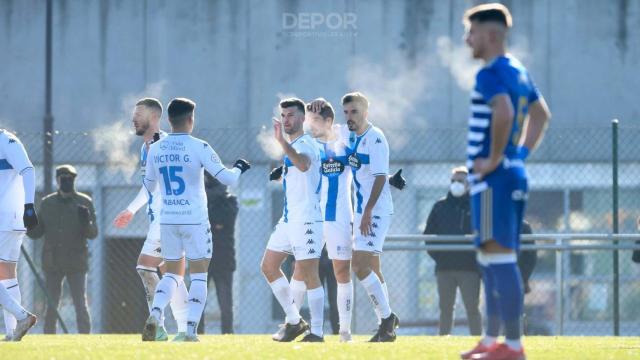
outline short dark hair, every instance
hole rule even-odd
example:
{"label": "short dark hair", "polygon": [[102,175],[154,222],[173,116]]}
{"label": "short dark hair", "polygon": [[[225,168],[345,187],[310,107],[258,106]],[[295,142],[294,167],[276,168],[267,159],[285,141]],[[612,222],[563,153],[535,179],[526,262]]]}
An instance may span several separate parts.
{"label": "short dark hair", "polygon": [[476,6],[466,11],[464,17],[465,24],[476,22],[480,23],[491,22],[499,23],[507,28],[511,28],[512,24],[512,17],[507,7],[499,3],[490,3]]}
{"label": "short dark hair", "polygon": [[365,95],[359,92],[353,92],[347,94],[343,96],[342,101],[342,105],[353,102],[363,104],[367,110],[369,106],[369,101]]}
{"label": "short dark hair", "polygon": [[[319,113],[319,115],[326,121],[329,117],[330,118],[335,121],[335,112],[331,104],[327,101],[322,107]],[[311,111],[311,106],[309,103],[307,106],[307,110]]]}
{"label": "short dark hair", "polygon": [[158,99],[154,98],[143,98],[139,100],[138,100],[136,104],[136,106],[144,106],[150,109],[159,112],[161,115],[163,111],[163,107],[161,103]]}
{"label": "short dark hair", "polygon": [[175,98],[169,103],[168,108],[168,115],[169,121],[172,125],[176,126],[180,126],[185,122],[188,117],[192,115],[195,109],[196,105],[192,100],[185,98]]}
{"label": "short dark hair", "polygon": [[295,107],[303,113],[301,114],[305,114],[305,105],[303,101],[301,99],[297,98],[286,98],[288,99],[283,99],[279,104],[280,108],[283,109],[293,107]]}

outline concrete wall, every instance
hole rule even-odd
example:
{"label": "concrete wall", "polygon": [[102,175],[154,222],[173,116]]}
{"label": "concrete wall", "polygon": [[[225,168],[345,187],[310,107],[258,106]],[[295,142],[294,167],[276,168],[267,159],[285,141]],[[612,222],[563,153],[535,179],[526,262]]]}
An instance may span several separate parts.
{"label": "concrete wall", "polygon": [[[350,1],[278,1],[54,0],[53,107],[57,129],[64,131],[86,131],[127,116],[129,109],[122,109],[134,96],[152,94],[166,101],[175,96],[186,96],[197,100],[201,128],[260,126],[268,123],[278,93],[295,94],[307,99],[322,95],[336,103],[345,91],[357,88],[372,96],[374,120],[389,129],[409,126],[423,128],[465,126],[468,96],[448,70],[453,67],[462,77],[469,76],[469,63],[463,51],[460,17],[471,1],[404,0]],[[515,54],[521,55],[553,108],[556,126],[594,126],[616,116],[631,123],[640,117],[640,106],[635,99],[635,84],[639,83],[640,37],[640,1],[560,0],[505,1],[514,13],[515,27],[512,36]],[[0,4],[0,48],[3,54],[0,81],[0,123],[16,131],[40,131],[44,105],[44,0],[3,0]],[[300,26],[290,29],[282,22],[287,13],[304,16],[309,13],[355,15],[354,27],[333,31],[324,23],[313,29]]]}

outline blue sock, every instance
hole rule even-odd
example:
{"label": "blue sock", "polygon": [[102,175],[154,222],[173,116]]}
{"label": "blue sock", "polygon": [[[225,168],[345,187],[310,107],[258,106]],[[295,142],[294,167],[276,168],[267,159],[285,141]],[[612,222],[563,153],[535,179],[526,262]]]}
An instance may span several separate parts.
{"label": "blue sock", "polygon": [[490,264],[489,266],[494,277],[499,301],[501,318],[505,325],[505,336],[507,340],[516,340],[520,339],[521,331],[521,319],[523,308],[523,298],[524,300],[523,286],[520,272],[516,263],[503,263],[501,264]]}
{"label": "blue sock", "polygon": [[500,314],[500,304],[497,295],[496,280],[490,266],[480,266],[482,274],[482,278],[484,286],[485,300],[487,323],[485,335],[489,337],[495,338],[499,336],[501,323]]}

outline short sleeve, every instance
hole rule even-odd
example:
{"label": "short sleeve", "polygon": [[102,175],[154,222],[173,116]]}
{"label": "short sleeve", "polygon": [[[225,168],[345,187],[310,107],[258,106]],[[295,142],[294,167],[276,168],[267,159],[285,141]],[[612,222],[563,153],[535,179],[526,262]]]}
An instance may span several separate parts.
{"label": "short sleeve", "polygon": [[539,90],[534,82],[529,75],[530,91],[528,97],[528,103],[531,104],[535,102],[540,98],[540,94]]}
{"label": "short sleeve", "polygon": [[316,145],[313,144],[306,139],[302,139],[293,144],[293,148],[300,154],[304,154],[304,155],[308,156],[311,161],[318,161],[320,154]]}
{"label": "short sleeve", "polygon": [[482,96],[485,102],[489,104],[494,97],[499,94],[504,94],[508,93],[507,87],[505,85],[498,75],[493,71],[489,69],[483,69],[477,74],[476,81],[476,86],[477,90]]}
{"label": "short sleeve", "polygon": [[28,168],[34,167],[29,159],[25,149],[21,141],[16,137],[12,135],[5,133],[7,135],[1,140],[5,143],[3,145],[7,161],[15,171],[20,172]]}
{"label": "short sleeve", "polygon": [[388,175],[389,171],[389,146],[386,137],[380,133],[375,133],[370,139],[369,151],[370,163],[370,169],[371,175],[375,176],[384,175]]}
{"label": "short sleeve", "polygon": [[208,143],[204,142],[202,144],[202,148],[200,152],[200,159],[201,163],[205,170],[215,177],[222,171],[226,169],[217,153],[213,149]]}

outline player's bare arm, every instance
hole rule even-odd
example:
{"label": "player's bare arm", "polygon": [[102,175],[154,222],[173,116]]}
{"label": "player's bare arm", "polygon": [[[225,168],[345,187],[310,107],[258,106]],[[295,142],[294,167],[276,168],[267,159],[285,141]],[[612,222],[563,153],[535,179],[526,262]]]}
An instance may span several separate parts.
{"label": "player's bare arm", "polygon": [[540,143],[543,137],[551,117],[551,114],[544,98],[541,95],[538,100],[529,105],[529,116],[524,129],[523,130],[523,134],[520,145],[526,148],[530,151],[533,151]]}
{"label": "player's bare arm", "polygon": [[372,212],[376,204],[384,186],[387,179],[387,175],[380,175],[376,177],[372,189],[370,197],[364,209],[360,227],[359,226],[362,235],[367,236],[372,232],[371,226],[372,220]]}
{"label": "player's bare arm", "polygon": [[296,168],[305,173],[309,168],[311,163],[311,159],[307,155],[298,153],[285,138],[282,129],[282,123],[278,120],[274,118],[273,120],[274,136],[275,138],[281,146],[286,155]]}

